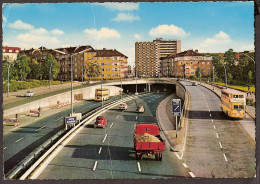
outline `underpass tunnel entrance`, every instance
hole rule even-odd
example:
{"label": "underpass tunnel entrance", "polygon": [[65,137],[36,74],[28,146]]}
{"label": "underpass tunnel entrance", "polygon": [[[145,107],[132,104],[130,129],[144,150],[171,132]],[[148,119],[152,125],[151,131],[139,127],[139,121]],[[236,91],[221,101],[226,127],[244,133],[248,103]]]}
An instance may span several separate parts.
{"label": "underpass tunnel entrance", "polygon": [[[150,92],[163,92],[172,93],[176,93],[176,85],[172,84],[137,84],[137,91],[138,93],[145,92],[147,87],[147,91],[149,91],[149,85],[150,87]],[[135,93],[136,91],[136,84],[130,84],[128,85],[122,85],[123,91],[125,93]],[[117,85],[117,87],[121,87],[121,85]]]}

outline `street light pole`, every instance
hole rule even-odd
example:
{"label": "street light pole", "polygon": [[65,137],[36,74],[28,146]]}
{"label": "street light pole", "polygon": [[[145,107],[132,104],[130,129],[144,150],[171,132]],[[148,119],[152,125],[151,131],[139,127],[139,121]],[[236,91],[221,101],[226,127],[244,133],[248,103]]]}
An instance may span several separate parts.
{"label": "street light pole", "polygon": [[225,80],[226,90],[227,88],[227,76],[226,69],[224,63],[223,64],[225,72]]}
{"label": "street light pole", "polygon": [[123,93],[122,85],[122,79],[121,66],[121,60],[120,63],[120,76],[121,90],[120,94],[121,96],[121,100],[122,98],[122,91]]}
{"label": "street light pole", "polygon": [[8,83],[7,87],[8,87],[7,93],[7,97],[9,97],[9,71],[11,64],[12,63],[9,63],[8,68]]}
{"label": "street light pole", "polygon": [[49,75],[49,88],[50,90],[51,82],[51,72],[52,66],[54,63],[53,61],[50,66]]}
{"label": "street light pole", "polygon": [[[213,66],[213,89],[214,91],[215,83],[215,73],[214,75],[215,66]],[[213,65],[213,64],[212,63],[212,65]]]}
{"label": "street light pole", "polygon": [[73,95],[73,55],[71,55],[71,117],[73,113],[73,103],[72,101],[73,97],[72,99]]}
{"label": "street light pole", "polygon": [[244,53],[240,53],[243,55],[247,56],[249,58],[255,63],[255,60],[251,57],[248,55]]}
{"label": "street light pole", "polygon": [[83,83],[84,79],[83,81],[84,77],[84,67],[85,57],[85,53],[83,51],[83,57],[82,70],[82,85]]}

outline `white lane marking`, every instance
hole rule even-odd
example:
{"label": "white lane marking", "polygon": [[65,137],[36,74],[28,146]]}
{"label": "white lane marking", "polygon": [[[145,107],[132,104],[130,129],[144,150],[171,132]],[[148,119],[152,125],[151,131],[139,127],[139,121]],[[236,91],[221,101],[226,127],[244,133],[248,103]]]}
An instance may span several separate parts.
{"label": "white lane marking", "polygon": [[222,149],[223,148],[221,142],[219,142],[220,148]]}
{"label": "white lane marking", "polygon": [[37,131],[46,127],[46,125],[44,125],[44,126],[34,131]]}
{"label": "white lane marking", "polygon": [[182,163],[185,168],[188,168],[188,166],[184,163]]}
{"label": "white lane marking", "polygon": [[100,154],[102,149],[102,147],[100,147],[98,154]]}
{"label": "white lane marking", "polygon": [[136,116],[136,120],[138,117],[139,116]]}
{"label": "white lane marking", "polygon": [[23,137],[19,139],[14,142],[18,142],[22,140],[23,138]]}
{"label": "white lane marking", "polygon": [[141,167],[139,162],[137,162],[139,172],[141,172]]}
{"label": "white lane marking", "polygon": [[189,172],[190,176],[193,178],[195,178],[195,175],[191,172]]}
{"label": "white lane marking", "polygon": [[214,129],[216,129],[215,125],[213,125]]}
{"label": "white lane marking", "polygon": [[102,142],[104,142],[106,140],[107,134],[106,134]]}
{"label": "white lane marking", "polygon": [[179,153],[175,153],[176,157],[180,160],[181,160],[181,157],[177,154]]}
{"label": "white lane marking", "polygon": [[119,115],[115,118],[118,119]]}
{"label": "white lane marking", "polygon": [[211,119],[211,120],[213,124],[213,119]]}
{"label": "white lane marking", "polygon": [[216,137],[219,138],[218,133],[216,133]]}
{"label": "white lane marking", "polygon": [[113,122],[110,126],[110,129],[113,125]]}
{"label": "white lane marking", "polygon": [[56,121],[60,121],[58,120],[63,119],[63,117],[60,118],[55,120]]}
{"label": "white lane marking", "polygon": [[93,171],[95,171],[97,166],[97,162],[96,160],[93,168]]}
{"label": "white lane marking", "polygon": [[210,116],[211,118],[211,113]]}
{"label": "white lane marking", "polygon": [[4,147],[4,151],[6,148],[7,147]]}
{"label": "white lane marking", "polygon": [[223,153],[223,155],[225,159],[226,162],[227,160],[225,153]]}

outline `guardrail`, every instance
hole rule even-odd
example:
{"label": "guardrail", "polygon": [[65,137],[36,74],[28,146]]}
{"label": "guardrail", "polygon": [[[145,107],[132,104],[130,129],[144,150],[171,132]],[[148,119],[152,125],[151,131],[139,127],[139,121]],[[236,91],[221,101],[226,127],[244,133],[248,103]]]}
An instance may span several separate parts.
{"label": "guardrail", "polygon": [[[73,128],[66,131],[67,130],[62,130],[50,138],[37,148],[31,153],[22,161],[14,168],[9,172],[7,173],[6,178],[11,179],[16,179],[22,175],[23,173],[27,173],[26,177],[23,175],[22,179],[25,179],[32,171],[34,169],[38,166],[43,159],[49,155],[52,150],[58,146],[58,144],[71,134],[77,129],[85,122],[94,116],[98,113],[99,113],[103,110],[105,110],[111,106],[115,106],[119,103],[123,101],[127,101],[138,97],[134,95],[132,95],[126,97],[122,99],[119,99],[115,101],[107,103],[103,108],[99,107],[95,109],[82,114],[82,121],[79,123]],[[38,164],[32,168],[29,166],[31,166],[36,163]],[[147,93],[140,93],[139,97],[140,96],[144,95]],[[30,169],[26,171],[25,170],[29,168],[30,167]]]}

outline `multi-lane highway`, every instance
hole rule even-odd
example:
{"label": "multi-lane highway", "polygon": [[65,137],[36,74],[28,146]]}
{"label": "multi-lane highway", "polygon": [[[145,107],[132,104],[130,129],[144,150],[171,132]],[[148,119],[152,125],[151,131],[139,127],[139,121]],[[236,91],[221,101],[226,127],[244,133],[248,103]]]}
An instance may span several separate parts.
{"label": "multi-lane highway", "polygon": [[234,120],[227,117],[220,109],[220,99],[210,90],[202,86],[192,86],[190,82],[182,82],[190,93],[191,98],[190,100],[189,121],[187,134],[186,145],[184,152],[178,154],[183,156],[182,160],[187,164],[196,177],[217,178],[254,177],[255,173],[255,142],[242,127],[241,124],[246,121],[255,121],[247,115],[245,119],[241,120]]}
{"label": "multi-lane highway", "polygon": [[[188,171],[170,149],[169,144],[166,144],[166,149],[163,154],[163,161],[157,161],[152,157],[145,157],[140,161],[135,160],[135,156],[133,148],[133,135],[134,125],[137,123],[157,123],[156,116],[156,109],[160,101],[165,98],[168,94],[149,94],[149,95],[133,100],[127,102],[128,108],[126,111],[118,110],[117,107],[108,110],[102,114],[108,118],[108,126],[104,129],[94,129],[93,126],[94,121],[89,124],[74,137],[46,167],[41,174],[39,173],[38,179],[107,179],[130,178],[153,178],[186,177],[190,177]],[[136,113],[135,110],[137,105],[144,105],[145,111],[144,113]]]}
{"label": "multi-lane highway", "polygon": [[[12,129],[13,130],[4,133],[4,172],[7,173],[23,159],[48,139],[61,130],[64,129],[64,117],[68,116],[70,112],[70,105],[61,109],[54,109],[48,110],[50,115],[42,118],[35,118],[36,120],[30,124]],[[74,105],[74,112],[78,112],[82,113],[87,112],[100,106],[101,104],[100,102],[90,101],[83,101]],[[115,96],[117,97],[111,97],[109,101],[104,102],[107,103],[119,98],[119,96]],[[29,118],[31,117],[23,117],[23,119]]]}

